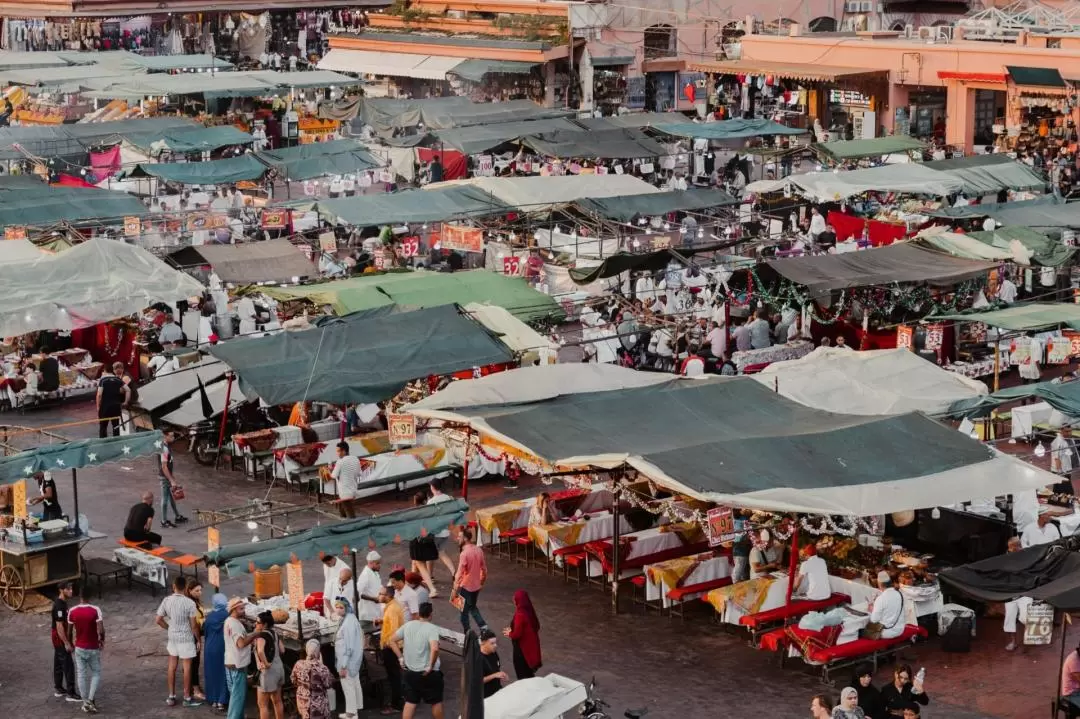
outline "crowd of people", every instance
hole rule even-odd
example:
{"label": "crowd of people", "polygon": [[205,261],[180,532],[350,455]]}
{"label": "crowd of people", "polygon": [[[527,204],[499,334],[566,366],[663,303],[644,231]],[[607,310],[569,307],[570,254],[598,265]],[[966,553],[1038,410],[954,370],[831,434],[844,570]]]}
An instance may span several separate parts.
{"label": "crowd of people", "polygon": [[870,663],[857,666],[852,677],[852,685],[841,689],[838,704],[828,694],[818,694],[811,698],[810,711],[812,719],[918,719],[923,717],[922,708],[930,703],[929,697],[923,688],[925,669],[914,675],[909,665],[899,665],[894,669],[892,681],[879,688],[872,686],[874,670]]}

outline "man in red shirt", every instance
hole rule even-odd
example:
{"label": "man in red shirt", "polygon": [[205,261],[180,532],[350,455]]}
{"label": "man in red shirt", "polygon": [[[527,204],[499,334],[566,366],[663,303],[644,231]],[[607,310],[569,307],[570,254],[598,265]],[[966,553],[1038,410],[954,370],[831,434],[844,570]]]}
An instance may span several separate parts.
{"label": "man in red shirt", "polygon": [[100,656],[105,642],[105,634],[101,610],[97,606],[89,604],[84,590],[80,590],[80,604],[68,612],[67,622],[74,628],[74,656],[79,692],[83,700],[83,712],[94,714],[98,712],[95,699],[100,680],[101,668]]}
{"label": "man in red shirt", "polygon": [[465,634],[470,630],[470,613],[480,629],[487,628],[487,624],[480,613],[476,605],[479,593],[487,578],[486,560],[482,550],[474,543],[471,529],[467,527],[461,529],[458,539],[460,550],[458,566],[451,595],[451,602],[457,606],[457,598],[460,598],[460,618]]}

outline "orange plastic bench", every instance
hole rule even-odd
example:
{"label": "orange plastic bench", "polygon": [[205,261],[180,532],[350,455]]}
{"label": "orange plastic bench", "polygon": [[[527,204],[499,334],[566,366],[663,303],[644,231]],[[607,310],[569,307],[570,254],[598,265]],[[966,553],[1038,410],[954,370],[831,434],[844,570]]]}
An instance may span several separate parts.
{"label": "orange plastic bench", "polygon": [[121,538],[117,542],[122,546],[146,553],[161,559],[167,563],[177,566],[182,576],[187,568],[192,566],[196,579],[198,578],[198,565],[203,560],[200,556],[178,551],[170,547],[162,546],[153,549],[148,542],[134,542]]}

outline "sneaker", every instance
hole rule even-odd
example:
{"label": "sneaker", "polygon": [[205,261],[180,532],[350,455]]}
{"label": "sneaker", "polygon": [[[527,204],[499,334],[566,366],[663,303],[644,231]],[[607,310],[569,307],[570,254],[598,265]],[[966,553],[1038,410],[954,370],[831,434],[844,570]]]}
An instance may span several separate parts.
{"label": "sneaker", "polygon": [[95,701],[90,701],[89,704],[90,713],[95,714],[99,711]]}
{"label": "sneaker", "polygon": [[64,691],[59,689],[55,689],[57,690],[54,690],[54,697],[59,698],[68,696],[66,695],[68,694]]}
{"label": "sneaker", "polygon": [[176,528],[176,525],[172,522],[165,520],[167,521],[162,521],[160,526],[166,528]]}
{"label": "sneaker", "polygon": [[189,708],[197,707],[202,706],[204,702],[203,702],[191,697],[186,697],[183,701],[183,706]]}
{"label": "sneaker", "polygon": [[176,523],[185,523],[189,521],[188,517],[182,516],[178,516],[174,519]]}
{"label": "sneaker", "polygon": [[78,693],[73,693],[65,695],[65,700],[72,703],[79,702],[83,701],[81,697]]}
{"label": "sneaker", "polygon": [[177,700],[175,696],[169,696],[166,701],[166,705],[171,707],[176,705],[177,704]]}

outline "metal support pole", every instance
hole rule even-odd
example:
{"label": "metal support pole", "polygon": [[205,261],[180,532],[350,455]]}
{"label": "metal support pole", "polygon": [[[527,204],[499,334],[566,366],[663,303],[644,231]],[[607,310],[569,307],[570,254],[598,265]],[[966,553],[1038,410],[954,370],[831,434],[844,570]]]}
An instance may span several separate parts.
{"label": "metal support pole", "polygon": [[72,468],[72,484],[74,507],[74,515],[76,530],[80,535],[82,532],[79,517],[78,485],[77,482],[77,469]]}
{"label": "metal support pole", "polygon": [[471,427],[466,427],[466,437],[464,447],[462,490],[462,498],[467,501],[468,499],[469,462],[470,447],[471,445]]}
{"label": "metal support pole", "polygon": [[219,438],[217,448],[217,454],[215,458],[215,469],[219,468],[222,448],[224,441],[231,397],[231,392],[234,380],[234,373],[229,373],[227,379],[227,384],[225,400],[219,431]]}
{"label": "metal support pole", "polygon": [[620,506],[621,496],[620,488],[617,484],[613,490],[613,504],[612,508],[613,518],[613,553],[612,600],[612,607],[614,615],[619,613],[619,576],[621,569],[620,552],[621,530],[621,510]]}
{"label": "metal support pole", "polygon": [[788,582],[785,605],[790,605],[793,592],[798,562],[799,540],[799,533],[797,525],[793,530],[791,541],[791,551],[789,559],[789,571]]}
{"label": "metal support pole", "polygon": [[358,579],[357,568],[357,552],[355,548],[351,548],[350,551],[352,571],[353,595],[353,608],[355,616],[359,619],[359,602],[357,579]]}

